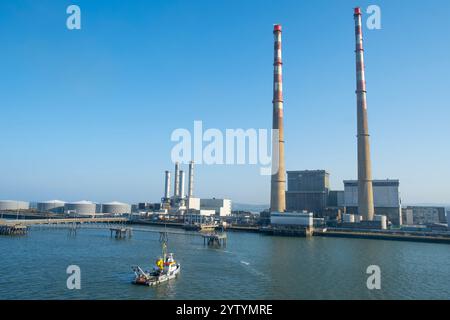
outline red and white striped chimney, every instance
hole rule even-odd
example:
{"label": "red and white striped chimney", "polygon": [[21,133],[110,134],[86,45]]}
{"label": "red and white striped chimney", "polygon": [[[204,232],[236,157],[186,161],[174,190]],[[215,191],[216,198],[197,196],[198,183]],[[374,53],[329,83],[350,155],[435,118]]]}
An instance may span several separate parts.
{"label": "red and white striped chimney", "polygon": [[284,138],[283,115],[283,97],[282,74],[282,43],[281,39],[282,29],[281,25],[276,24],[273,31],[274,37],[274,71],[273,104],[273,129],[278,132],[278,137],[272,143],[272,161],[278,161],[277,165],[272,164],[271,191],[271,202],[270,207],[272,212],[284,212],[286,208],[285,198],[286,184],[286,178],[284,152]]}

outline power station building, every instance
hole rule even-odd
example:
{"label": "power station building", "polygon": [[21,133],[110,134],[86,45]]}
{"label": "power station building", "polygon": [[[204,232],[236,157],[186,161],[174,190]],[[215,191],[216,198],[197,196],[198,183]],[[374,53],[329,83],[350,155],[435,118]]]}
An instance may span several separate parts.
{"label": "power station building", "polygon": [[[388,180],[373,180],[374,208],[376,215],[385,215],[392,224],[397,225],[402,225],[401,206],[401,201],[399,189],[399,180]],[[346,212],[348,214],[360,215],[358,207],[358,181],[354,180],[346,180],[344,183],[344,192]]]}
{"label": "power station building", "polygon": [[303,170],[299,171],[287,171],[288,179],[288,189],[286,192],[286,207],[288,212],[300,212],[305,211],[312,212],[315,214],[321,215],[327,207],[329,195],[329,173],[324,170]]}
{"label": "power station building", "polygon": [[203,210],[214,210],[216,214],[216,216],[218,216],[222,217],[231,215],[231,211],[232,207],[231,200],[227,199],[219,199],[214,198],[210,199],[201,199],[200,202],[200,209]]}
{"label": "power station building", "polygon": [[424,206],[408,206],[402,209],[402,217],[404,225],[413,225],[436,224],[447,224],[446,212],[444,207]]}

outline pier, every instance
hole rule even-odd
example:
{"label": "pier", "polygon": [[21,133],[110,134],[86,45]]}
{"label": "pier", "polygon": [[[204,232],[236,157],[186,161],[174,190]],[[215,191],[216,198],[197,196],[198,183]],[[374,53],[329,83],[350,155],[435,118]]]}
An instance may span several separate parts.
{"label": "pier", "polygon": [[110,228],[111,238],[115,232],[115,238],[118,239],[131,238],[132,234],[132,228],[124,227],[120,227],[116,228]]}
{"label": "pier", "polygon": [[400,241],[423,242],[433,243],[450,244],[450,235],[429,233],[429,234],[410,233],[400,232],[378,231],[344,230],[329,230],[314,230],[314,236],[329,237],[351,238],[360,239],[370,239],[381,240]]}
{"label": "pier", "polygon": [[125,223],[129,220],[125,218],[110,217],[112,218],[63,218],[41,219],[13,220],[8,220],[0,219],[0,235],[25,235],[30,227],[35,226],[57,226],[62,225],[68,227],[72,232],[72,234],[76,234],[76,230],[79,226],[83,224],[88,225],[92,224],[121,223]]}
{"label": "pier", "polygon": [[123,223],[128,222],[128,218],[114,217],[108,218],[60,218],[38,219],[11,220],[0,220],[0,225],[9,224],[18,224],[27,226],[36,225],[61,224],[65,224],[78,223],[80,224],[85,223]]}
{"label": "pier", "polygon": [[221,247],[225,247],[226,245],[227,237],[226,233],[210,233],[206,234],[202,234],[203,239],[204,241],[204,245]]}
{"label": "pier", "polygon": [[27,226],[19,225],[10,225],[4,224],[6,225],[0,225],[0,235],[25,235],[27,232]]}
{"label": "pier", "polygon": [[260,228],[260,232],[264,234],[278,236],[283,236],[304,237],[309,237],[313,236],[313,228],[309,227],[291,226],[275,226],[271,225],[266,227]]}

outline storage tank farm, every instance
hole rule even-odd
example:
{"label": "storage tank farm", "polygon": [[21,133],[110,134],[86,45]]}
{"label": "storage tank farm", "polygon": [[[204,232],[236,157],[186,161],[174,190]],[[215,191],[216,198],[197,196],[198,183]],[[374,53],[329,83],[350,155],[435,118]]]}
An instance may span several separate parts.
{"label": "storage tank farm", "polygon": [[60,200],[51,200],[47,201],[39,202],[37,204],[37,210],[40,212],[44,213],[48,212],[53,213],[64,213],[64,210],[65,202]]}
{"label": "storage tank farm", "polygon": [[105,214],[119,215],[123,214],[127,214],[131,213],[131,206],[130,204],[113,201],[114,202],[104,203],[102,205],[102,213]]}
{"label": "storage tank farm", "polygon": [[28,210],[30,207],[29,202],[12,200],[0,200],[0,211],[9,211],[24,210]]}
{"label": "storage tank farm", "polygon": [[73,213],[79,215],[95,215],[96,213],[96,204],[90,201],[82,200],[84,201],[72,202],[66,203],[64,209],[66,213]]}

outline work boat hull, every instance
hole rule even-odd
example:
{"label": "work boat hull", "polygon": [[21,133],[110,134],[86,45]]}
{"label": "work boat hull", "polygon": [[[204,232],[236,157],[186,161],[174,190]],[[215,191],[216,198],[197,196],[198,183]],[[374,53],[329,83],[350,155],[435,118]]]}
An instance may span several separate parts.
{"label": "work boat hull", "polygon": [[170,270],[166,273],[159,275],[156,276],[145,273],[138,275],[133,282],[133,284],[139,285],[152,286],[165,282],[172,279],[176,278],[180,272],[180,268],[181,268],[180,264],[176,264],[176,267]]}

